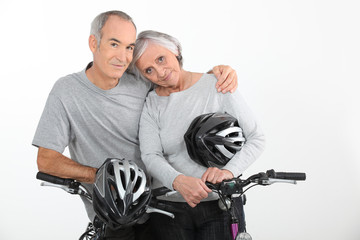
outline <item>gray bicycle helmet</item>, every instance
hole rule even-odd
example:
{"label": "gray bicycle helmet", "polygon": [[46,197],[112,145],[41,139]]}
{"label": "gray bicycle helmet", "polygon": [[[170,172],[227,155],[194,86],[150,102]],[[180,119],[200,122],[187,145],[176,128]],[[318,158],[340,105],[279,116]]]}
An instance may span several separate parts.
{"label": "gray bicycle helmet", "polygon": [[237,119],[226,113],[218,113],[209,113],[198,116],[193,120],[184,136],[185,142],[189,156],[196,162],[201,165],[208,167],[222,167],[239,151],[240,151],[246,139],[243,137],[242,130],[239,125]]}
{"label": "gray bicycle helmet", "polygon": [[93,207],[96,214],[105,224],[113,229],[128,227],[136,223],[145,213],[151,197],[150,181],[143,170],[138,167],[134,162],[123,159],[107,159],[97,172],[93,192]]}

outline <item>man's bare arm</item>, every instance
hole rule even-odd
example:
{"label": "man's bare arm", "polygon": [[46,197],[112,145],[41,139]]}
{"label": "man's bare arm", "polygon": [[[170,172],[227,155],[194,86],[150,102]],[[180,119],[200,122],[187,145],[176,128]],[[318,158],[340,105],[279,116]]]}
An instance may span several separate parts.
{"label": "man's bare arm", "polygon": [[37,160],[38,170],[45,173],[63,178],[69,178],[77,180],[81,182],[89,183],[93,183],[95,180],[96,170],[98,169],[91,167],[82,165],[65,156],[60,153],[50,149],[39,147],[38,152]]}
{"label": "man's bare arm", "polygon": [[207,73],[213,73],[216,77],[218,80],[216,87],[219,92],[225,93],[230,92],[232,93],[237,89],[238,85],[238,80],[237,76],[236,71],[229,66],[225,65],[219,65],[217,66],[216,66],[210,71]]}

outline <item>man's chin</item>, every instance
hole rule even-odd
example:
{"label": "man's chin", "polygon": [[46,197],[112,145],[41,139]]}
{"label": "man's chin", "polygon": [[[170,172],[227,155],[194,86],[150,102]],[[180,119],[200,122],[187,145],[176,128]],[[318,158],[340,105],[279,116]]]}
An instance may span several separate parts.
{"label": "man's chin", "polygon": [[117,71],[117,72],[113,74],[113,78],[117,78],[118,79],[122,77],[125,71]]}

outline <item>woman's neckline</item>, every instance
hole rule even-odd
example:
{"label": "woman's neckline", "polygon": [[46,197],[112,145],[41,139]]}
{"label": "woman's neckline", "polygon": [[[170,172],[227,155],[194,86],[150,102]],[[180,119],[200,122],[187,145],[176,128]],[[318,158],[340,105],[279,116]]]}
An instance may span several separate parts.
{"label": "woman's neckline", "polygon": [[204,73],[188,72],[192,75],[189,78],[190,84],[184,89],[180,91],[176,91],[170,92],[163,91],[159,92],[157,89],[159,88],[155,88],[154,92],[155,92],[157,96],[162,97],[168,97],[174,94],[176,94],[184,92],[192,88],[204,75]]}

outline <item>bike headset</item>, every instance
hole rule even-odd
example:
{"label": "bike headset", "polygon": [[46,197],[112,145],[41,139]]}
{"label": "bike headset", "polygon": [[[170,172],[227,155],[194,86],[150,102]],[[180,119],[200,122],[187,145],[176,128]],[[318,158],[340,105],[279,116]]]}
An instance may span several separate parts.
{"label": "bike headset", "polygon": [[237,119],[226,113],[215,112],[217,113],[209,113],[200,115],[193,120],[184,136],[186,147],[190,158],[199,164],[208,167],[224,167],[230,159],[240,150],[245,142],[245,138],[243,136],[242,130],[239,125]]}
{"label": "bike headset", "polygon": [[107,159],[101,167],[97,170],[93,193],[93,208],[98,217],[108,226],[113,229],[117,229],[132,226],[143,216],[151,199],[150,179],[146,176],[145,172],[132,161],[121,159],[111,158],[113,159]]}

